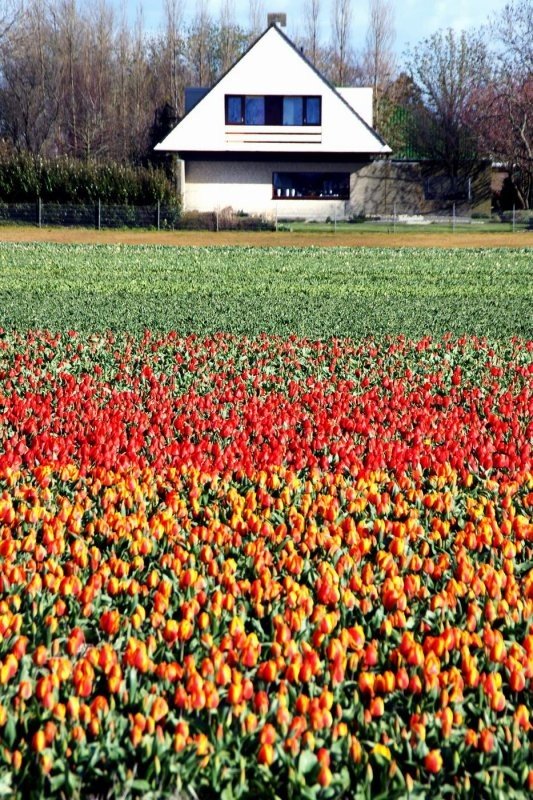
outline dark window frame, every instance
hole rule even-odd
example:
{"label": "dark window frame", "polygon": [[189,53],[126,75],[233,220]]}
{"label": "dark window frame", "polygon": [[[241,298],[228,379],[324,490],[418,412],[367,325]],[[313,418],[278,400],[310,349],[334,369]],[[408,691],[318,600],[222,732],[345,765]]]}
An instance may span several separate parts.
{"label": "dark window frame", "polygon": [[[319,127],[322,123],[322,97],[319,95],[225,95],[225,125],[238,125],[250,127],[260,126],[277,127]],[[283,122],[283,99],[287,97],[301,97],[303,101],[303,117],[301,125],[288,125]],[[247,97],[263,97],[265,102],[265,122],[261,123],[246,123],[246,116],[245,109]],[[228,112],[229,108],[230,99],[238,98],[240,101],[241,112],[239,121],[230,121]],[[309,114],[308,107],[309,101],[318,101],[318,121],[308,122],[307,119]],[[277,122],[268,120],[276,119],[276,117],[282,121]]]}
{"label": "dark window frame", "polygon": [[[350,172],[310,171],[274,171],[272,175],[272,199],[280,200],[350,200]],[[328,182],[331,186],[338,185],[339,191],[334,191],[327,188]],[[305,193],[305,186],[309,187],[314,186],[314,191]]]}

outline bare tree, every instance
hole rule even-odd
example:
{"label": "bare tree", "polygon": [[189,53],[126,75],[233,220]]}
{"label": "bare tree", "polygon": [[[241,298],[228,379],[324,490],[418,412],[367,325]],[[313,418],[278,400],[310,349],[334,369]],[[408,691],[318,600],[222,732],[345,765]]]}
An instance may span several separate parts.
{"label": "bare tree", "polygon": [[181,0],[165,0],[164,56],[165,68],[164,84],[165,88],[165,101],[170,103],[173,108],[182,112],[183,83],[182,72],[183,38],[182,33],[184,20],[183,5]]}
{"label": "bare tree", "polygon": [[249,26],[248,24],[250,38],[254,39],[259,36],[266,27],[267,17],[264,5],[263,0],[249,0],[248,14],[249,16]]}
{"label": "bare tree", "polygon": [[533,207],[533,0],[515,0],[506,5],[501,13],[494,18],[490,26],[491,39],[496,46],[494,75],[489,84],[480,90],[473,123],[477,129],[482,145],[491,157],[505,164],[508,172],[514,201],[526,208]]}
{"label": "bare tree", "polygon": [[125,0],[122,0],[115,47],[115,63],[113,87],[114,97],[114,104],[116,111],[115,137],[120,160],[125,160],[129,157],[128,134],[130,129],[129,102],[129,83],[131,48],[131,36],[126,14]]}
{"label": "bare tree", "polygon": [[5,37],[21,17],[24,11],[23,4],[23,0],[1,0],[0,5],[0,41]]}
{"label": "bare tree", "polygon": [[114,125],[115,110],[113,106],[114,44],[115,25],[113,11],[107,0],[100,0],[90,18],[84,20],[78,92],[78,131],[81,155],[86,159],[110,156],[112,129]]}
{"label": "bare tree", "polygon": [[319,61],[320,47],[319,27],[320,9],[320,0],[305,0],[304,5],[304,15],[306,50],[309,59],[316,67]]}
{"label": "bare tree", "polygon": [[220,73],[226,73],[238,56],[239,46],[239,32],[235,20],[235,0],[223,0],[220,10],[219,37],[220,43]]}
{"label": "bare tree", "polygon": [[138,13],[131,43],[131,51],[129,72],[130,76],[129,87],[129,111],[128,115],[130,120],[129,133],[129,159],[137,162],[141,160],[142,154],[146,151],[149,126],[153,117],[153,87],[151,82],[152,76],[149,66],[146,53],[146,38],[143,15]]}
{"label": "bare tree", "polygon": [[374,125],[379,126],[379,111],[380,99],[384,92],[388,83],[393,79],[396,68],[396,59],[394,51],[395,36],[394,21],[394,12],[392,0],[369,0],[369,21],[363,58],[363,67],[366,80],[373,89]]}
{"label": "bare tree", "polygon": [[16,24],[6,30],[0,44],[0,114],[4,135],[18,149],[27,150],[35,154],[43,154],[53,151],[54,136],[60,108],[60,95],[56,70],[59,57],[57,31],[54,18],[42,0],[34,0],[33,4],[27,8]]}
{"label": "bare tree", "polygon": [[515,0],[506,4],[502,12],[492,21],[491,32],[501,44],[500,57],[508,68],[514,67],[527,75],[533,74],[533,0]]}
{"label": "bare tree", "polygon": [[348,77],[350,69],[351,53],[350,43],[351,33],[352,11],[351,0],[334,0],[332,12],[332,48],[334,61],[333,68],[335,82],[339,87],[348,84]]}
{"label": "bare tree", "polygon": [[61,100],[61,150],[71,155],[78,156],[78,108],[79,56],[81,49],[81,40],[83,25],[77,5],[76,0],[61,0],[54,11],[58,22],[60,48],[62,56],[59,65]]}
{"label": "bare tree", "polygon": [[196,6],[196,11],[188,38],[188,55],[194,83],[198,86],[208,86],[214,78],[213,74],[211,41],[213,24],[209,10],[208,0],[199,0]]}

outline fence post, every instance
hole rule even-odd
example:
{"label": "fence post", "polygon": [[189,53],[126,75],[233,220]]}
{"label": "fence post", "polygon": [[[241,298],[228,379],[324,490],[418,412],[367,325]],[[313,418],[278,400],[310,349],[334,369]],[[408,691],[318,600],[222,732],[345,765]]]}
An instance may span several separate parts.
{"label": "fence post", "polygon": [[337,208],[335,204],[334,211],[334,232],[336,235],[337,223]]}
{"label": "fence post", "polygon": [[160,200],[158,200],[157,203],[157,230],[160,231]]}
{"label": "fence post", "polygon": [[395,201],[393,208],[393,232],[396,233],[396,220],[397,212],[396,207],[396,203]]}
{"label": "fence post", "polygon": [[42,202],[40,197],[38,197],[37,208],[37,219],[38,227],[41,228],[42,224]]}
{"label": "fence post", "polygon": [[96,224],[97,230],[101,230],[101,201],[99,198],[98,201],[96,209]]}
{"label": "fence post", "polygon": [[452,220],[452,228],[453,232],[455,232],[456,222],[456,209],[455,202],[453,203]]}
{"label": "fence post", "polygon": [[215,210],[216,231],[218,234],[219,230],[219,215],[218,206]]}
{"label": "fence post", "polygon": [[516,204],[513,204],[512,217],[512,232],[515,233],[516,220],[515,205]]}

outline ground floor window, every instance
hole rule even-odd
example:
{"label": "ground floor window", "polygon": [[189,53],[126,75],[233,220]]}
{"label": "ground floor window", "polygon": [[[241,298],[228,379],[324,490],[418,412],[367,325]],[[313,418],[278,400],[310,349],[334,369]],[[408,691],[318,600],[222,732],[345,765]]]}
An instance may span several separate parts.
{"label": "ground floor window", "polygon": [[273,198],[278,199],[349,199],[350,193],[350,174],[342,172],[273,172]]}

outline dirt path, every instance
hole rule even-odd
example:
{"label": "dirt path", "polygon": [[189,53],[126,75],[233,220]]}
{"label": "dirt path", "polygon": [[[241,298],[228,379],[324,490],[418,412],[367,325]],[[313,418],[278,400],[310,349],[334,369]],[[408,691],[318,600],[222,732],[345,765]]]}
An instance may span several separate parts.
{"label": "dirt path", "polygon": [[161,245],[174,246],[252,246],[269,247],[276,246],[299,247],[309,246],[390,247],[486,248],[505,247],[521,248],[533,246],[533,232],[501,233],[471,231],[463,232],[400,231],[396,233],[355,231],[334,233],[246,232],[148,231],[126,230],[98,230],[75,228],[44,228],[13,226],[0,228],[0,241],[105,244]]}

